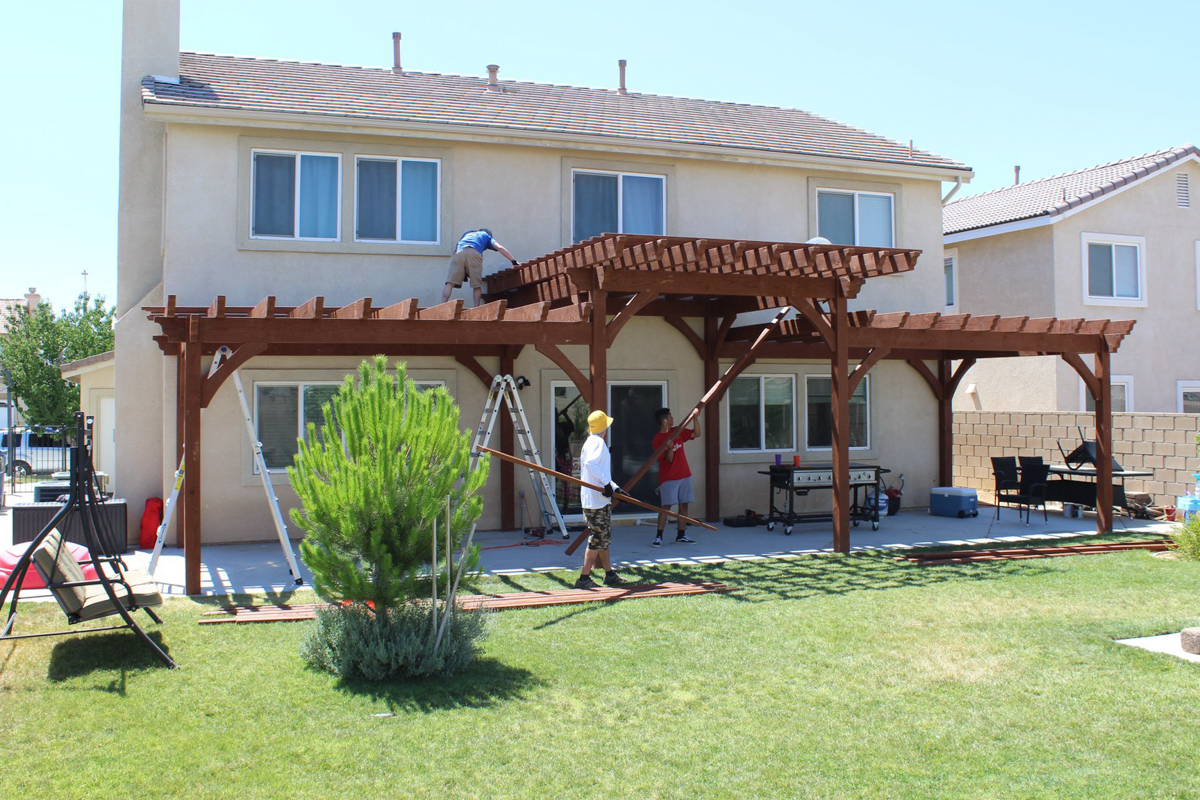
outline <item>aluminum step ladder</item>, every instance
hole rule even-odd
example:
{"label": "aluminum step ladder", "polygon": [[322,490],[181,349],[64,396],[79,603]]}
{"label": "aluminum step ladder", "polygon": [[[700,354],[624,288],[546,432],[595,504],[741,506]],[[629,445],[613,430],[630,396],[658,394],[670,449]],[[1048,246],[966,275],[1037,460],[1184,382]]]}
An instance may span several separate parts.
{"label": "aluminum step ladder", "polygon": [[[527,417],[520,399],[517,383],[511,375],[497,375],[493,379],[471,450],[473,462],[472,469],[476,467],[481,456],[479,446],[488,446],[502,403],[506,406],[516,434],[518,447],[525,459],[541,467],[540,454],[534,442]],[[557,529],[564,540],[570,538],[546,474],[530,467],[529,473],[545,530]]]}
{"label": "aluminum step ladder", "polygon": [[[274,523],[291,577],[296,585],[302,585],[304,581],[291,544],[287,529],[262,451],[239,372],[235,370],[231,376],[238,395],[244,420],[251,444],[255,465],[263,484]],[[165,509],[163,521],[159,528],[148,571],[153,575],[178,498],[184,479],[184,461],[180,462],[173,490]],[[232,356],[230,348],[222,346],[218,350],[210,367],[209,376],[214,375],[223,360]]]}

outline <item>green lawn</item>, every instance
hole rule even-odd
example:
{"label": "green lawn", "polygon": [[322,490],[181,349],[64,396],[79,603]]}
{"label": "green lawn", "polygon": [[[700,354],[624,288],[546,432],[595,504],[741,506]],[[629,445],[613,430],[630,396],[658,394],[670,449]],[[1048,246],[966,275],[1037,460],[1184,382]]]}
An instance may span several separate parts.
{"label": "green lawn", "polygon": [[[497,613],[483,655],[468,673],[445,683],[347,684],[306,669],[296,653],[310,623],[200,627],[195,619],[212,605],[182,599],[168,602],[161,636],[183,668],[163,669],[125,632],[0,645],[1,797],[376,798],[854,798],[1135,798],[1200,796],[1196,762],[1200,733],[1200,665],[1115,644],[1112,639],[1169,632],[1200,624],[1200,565],[1133,553],[929,568],[896,563],[887,555],[828,556],[642,571],[642,579],[715,579],[743,587],[732,595],[657,599]],[[483,581],[482,590],[561,587],[575,574]],[[38,604],[20,617],[25,631],[59,625],[57,607]]]}

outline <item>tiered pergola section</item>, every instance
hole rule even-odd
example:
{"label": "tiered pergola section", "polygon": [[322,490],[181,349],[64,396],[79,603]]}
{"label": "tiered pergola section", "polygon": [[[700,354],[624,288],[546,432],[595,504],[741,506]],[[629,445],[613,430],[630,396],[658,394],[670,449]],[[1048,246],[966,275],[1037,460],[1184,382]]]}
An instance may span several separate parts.
{"label": "tiered pergola section", "polygon": [[[713,521],[720,512],[719,400],[735,378],[758,358],[825,360],[830,364],[833,412],[832,433],[834,547],[849,551],[849,399],[864,375],[883,358],[903,360],[925,378],[939,406],[939,482],[952,483],[952,398],[958,383],[979,357],[1059,355],[1079,373],[1096,401],[1100,530],[1111,530],[1111,398],[1109,360],[1134,323],[962,315],[850,312],[846,305],[870,278],[913,271],[921,251],[891,248],[605,234],[489,276],[485,306],[465,310],[459,300],[421,309],[416,298],[378,304],[370,297],[328,308],[320,296],[296,306],[280,306],[272,296],[251,307],[231,307],[219,296],[208,306],[180,307],[172,295],[165,306],[145,309],[163,333],[155,337],[166,355],[177,357],[179,376],[177,441],[187,474],[180,527],[187,563],[187,591],[199,591],[200,547],[200,415],[226,377],[254,356],[368,355],[453,356],[488,386],[494,373],[477,359],[495,357],[498,374],[512,373],[517,356],[530,345],[566,373],[592,409],[606,409],[607,351],[633,316],[659,316],[691,343],[702,365],[707,391],[687,417],[705,416],[706,514]],[[501,525],[510,530],[515,521],[513,469],[507,462],[501,466]],[[235,352],[211,377],[203,374],[201,359],[225,345]],[[588,365],[576,365],[564,354],[563,345],[587,345]],[[512,423],[501,415],[501,450],[513,453]],[[750,324],[742,314],[776,308],[772,322]],[[627,489],[649,470],[658,452],[624,485]],[[1093,369],[1083,362],[1085,354],[1094,357]]]}

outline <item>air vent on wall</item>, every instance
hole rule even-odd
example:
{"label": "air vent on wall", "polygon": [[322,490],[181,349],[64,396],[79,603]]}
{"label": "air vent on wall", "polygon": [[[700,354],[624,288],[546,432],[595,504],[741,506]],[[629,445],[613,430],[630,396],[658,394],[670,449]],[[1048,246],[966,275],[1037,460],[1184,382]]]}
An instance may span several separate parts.
{"label": "air vent on wall", "polygon": [[1190,192],[1189,175],[1186,173],[1177,173],[1176,178],[1176,192],[1177,204],[1179,208],[1190,208]]}

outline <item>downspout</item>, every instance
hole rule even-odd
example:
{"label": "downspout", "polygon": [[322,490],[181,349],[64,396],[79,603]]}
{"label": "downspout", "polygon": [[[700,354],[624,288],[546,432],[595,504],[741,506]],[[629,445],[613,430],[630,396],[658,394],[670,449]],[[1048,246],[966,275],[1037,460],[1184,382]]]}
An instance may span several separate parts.
{"label": "downspout", "polygon": [[963,184],[963,180],[961,176],[957,177],[955,186],[942,198],[941,203],[943,207],[949,202],[960,189]]}

